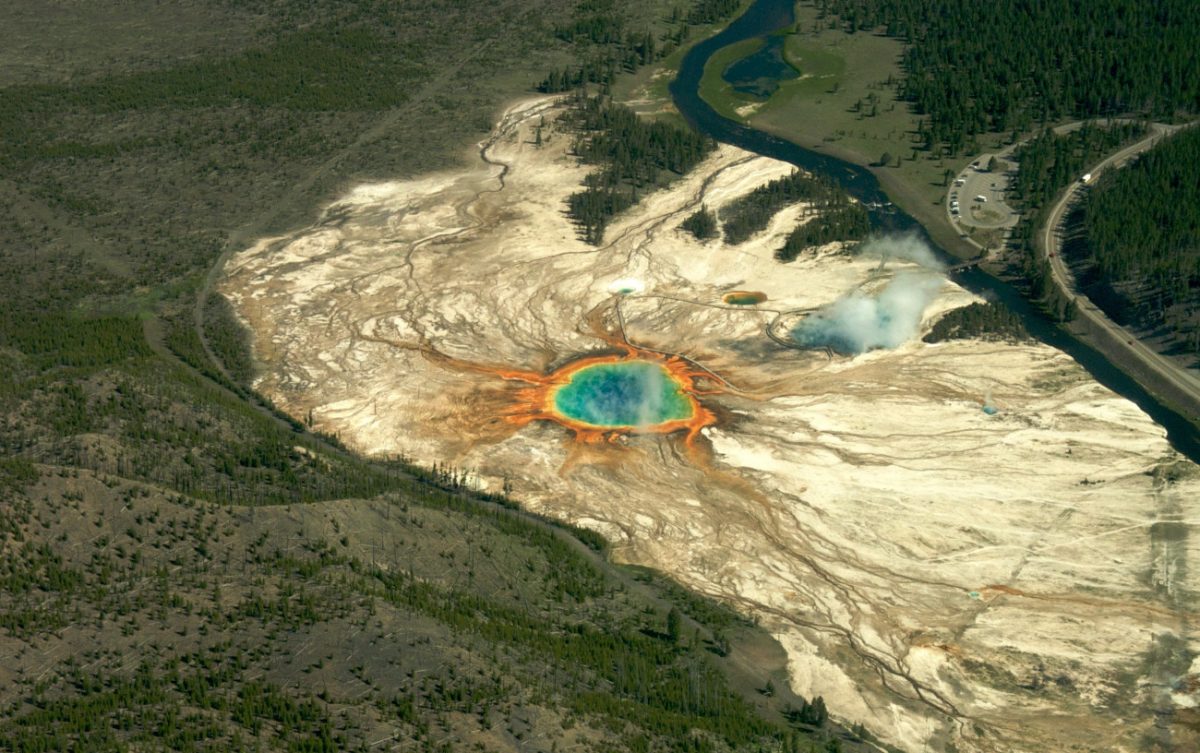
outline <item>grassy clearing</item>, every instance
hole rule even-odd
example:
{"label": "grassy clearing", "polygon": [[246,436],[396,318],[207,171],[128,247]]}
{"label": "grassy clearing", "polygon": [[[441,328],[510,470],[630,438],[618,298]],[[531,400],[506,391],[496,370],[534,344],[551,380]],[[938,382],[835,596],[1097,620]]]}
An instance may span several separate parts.
{"label": "grassy clearing", "polygon": [[846,59],[839,54],[811,43],[795,33],[780,32],[786,35],[784,46],[784,56],[787,62],[799,72],[799,78],[779,82],[779,91],[767,101],[737,90],[723,78],[724,71],[734,63],[757,53],[765,45],[762,39],[745,40],[728,46],[714,54],[706,66],[701,83],[701,96],[723,116],[745,123],[760,125],[760,114],[779,109],[785,104],[795,108],[810,106],[814,100],[831,91],[837,91],[841,86],[846,72]]}
{"label": "grassy clearing", "polygon": [[845,74],[846,64],[845,58],[835,53],[812,44],[799,35],[793,34],[787,38],[784,49],[784,55],[788,62],[800,72],[800,78],[786,83],[793,91],[793,96],[818,95],[841,83]]}
{"label": "grassy clearing", "polygon": [[723,73],[731,64],[754,54],[764,47],[763,39],[749,39],[728,46],[715,53],[706,64],[700,87],[702,97],[719,113],[724,117],[742,122],[747,122],[746,109],[763,103],[753,96],[738,91],[723,78]]}
{"label": "grassy clearing", "polygon": [[[782,82],[778,91],[754,118],[758,125],[775,127],[786,125],[809,140],[838,143],[842,148],[860,153],[866,161],[875,161],[878,147],[900,154],[911,152],[911,139],[905,132],[916,129],[917,119],[896,95],[895,87],[888,84],[901,78],[899,59],[903,45],[896,40],[865,33],[847,34],[840,30],[826,28],[814,18],[806,18],[812,9],[801,8],[795,31],[787,40],[785,51],[789,61],[801,71],[801,78]],[[792,122],[804,114],[803,123]]]}
{"label": "grassy clearing", "polygon": [[668,88],[687,48],[681,48],[655,65],[645,67],[633,74],[621,77],[612,88],[612,94],[615,101],[620,102],[644,117],[683,127],[687,124],[675,107]]}
{"label": "grassy clearing", "polygon": [[899,99],[896,84],[902,76],[899,62],[903,44],[897,40],[870,33],[849,34],[817,17],[816,8],[797,7],[797,21],[786,40],[784,49],[786,60],[800,72],[800,78],[780,82],[778,90],[766,103],[738,92],[721,78],[721,73],[732,63],[756,52],[762,45],[762,40],[747,40],[730,46],[715,54],[706,68],[701,88],[702,96],[722,115],[864,166],[873,167],[893,197],[914,214],[920,204],[932,205],[942,200],[945,169],[957,166],[919,150],[923,145],[915,141],[918,121],[908,104]]}
{"label": "grassy clearing", "polygon": [[937,199],[945,167],[917,151],[921,144],[915,142],[918,119],[907,104],[899,99],[895,84],[903,76],[899,63],[903,45],[897,40],[867,33],[848,34],[818,19],[815,9],[801,6],[797,13],[797,24],[784,49],[789,61],[802,72],[799,79],[781,82],[779,91],[749,119],[753,126],[784,135],[806,146],[831,151],[856,163],[869,166],[880,164],[887,155],[887,168],[900,174],[900,179],[914,186],[931,201]]}
{"label": "grassy clearing", "polygon": [[[982,134],[974,138],[961,157],[947,156],[942,149],[926,150],[918,134],[920,118],[899,96],[897,86],[903,75],[900,64],[903,42],[877,34],[862,32],[850,34],[820,18],[815,7],[798,6],[795,32],[785,48],[791,63],[813,76],[782,84],[779,93],[750,120],[753,126],[788,137],[806,147],[822,150],[841,158],[872,169],[893,201],[922,223],[940,245],[959,255],[973,256],[977,250],[960,240],[959,232],[948,220],[943,209],[948,171],[956,174],[980,152],[1007,145],[1007,134]],[[880,164],[885,156],[889,157],[887,165]]]}

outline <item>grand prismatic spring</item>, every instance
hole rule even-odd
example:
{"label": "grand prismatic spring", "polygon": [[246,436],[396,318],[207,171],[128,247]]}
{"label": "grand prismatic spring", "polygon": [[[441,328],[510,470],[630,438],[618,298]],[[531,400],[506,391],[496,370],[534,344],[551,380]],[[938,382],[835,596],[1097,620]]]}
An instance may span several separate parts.
{"label": "grand prismatic spring", "polygon": [[702,428],[714,422],[714,415],[700,404],[697,394],[706,394],[698,389],[696,381],[705,375],[678,358],[660,358],[631,350],[629,354],[592,356],[575,361],[544,376],[526,372],[502,372],[505,378],[528,382],[532,385],[518,392],[518,401],[506,418],[519,425],[535,420],[550,420],[574,430],[578,439],[585,441],[609,439],[631,432],[661,434],[686,431],[689,444]]}

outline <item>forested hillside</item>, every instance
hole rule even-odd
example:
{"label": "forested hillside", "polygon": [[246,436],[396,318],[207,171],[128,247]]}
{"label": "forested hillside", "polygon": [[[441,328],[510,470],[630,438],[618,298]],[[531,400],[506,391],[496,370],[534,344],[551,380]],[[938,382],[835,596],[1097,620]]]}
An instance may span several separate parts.
{"label": "forested hillside", "polygon": [[555,27],[554,35],[557,39],[577,45],[586,51],[581,61],[551,71],[537,86],[539,91],[550,93],[569,91],[587,84],[609,85],[621,72],[631,72],[644,65],[650,64],[671,53],[688,38],[690,27],[678,19],[678,14],[672,17],[673,27],[661,37],[643,28],[634,29],[628,23],[628,19],[615,9],[613,3],[593,1],[579,4],[573,20]]}
{"label": "forested hillside", "polygon": [[1165,326],[1169,333],[1193,352],[1200,353],[1200,132],[1192,127],[1166,139],[1126,168],[1106,172],[1088,193],[1083,209],[1087,257],[1095,266],[1093,283],[1110,288],[1116,296],[1102,298],[1110,301],[1113,316],[1149,327]]}
{"label": "forested hillside", "polygon": [[671,4],[669,13],[657,19],[657,30],[643,18],[632,22],[628,13],[613,0],[583,0],[577,5],[569,22],[556,25],[553,31],[556,38],[577,45],[576,61],[561,68],[550,71],[537,86],[538,90],[547,93],[566,92],[590,84],[598,84],[604,91],[620,73],[629,73],[672,54],[691,38],[693,27],[720,23],[730,18],[747,0],[695,0],[690,4]]}
{"label": "forested hillside", "polygon": [[[9,461],[0,463],[0,533],[5,555],[0,571],[1,749],[15,751],[295,751],[367,750],[381,741],[413,751],[554,749],[679,751],[771,750],[786,753],[841,749],[828,720],[790,728],[787,714],[806,705],[735,693],[722,666],[753,631],[748,620],[646,573],[617,570],[552,526],[470,497],[449,473],[406,482],[393,493],[332,506],[244,507],[208,504],[109,474]],[[579,531],[584,543],[600,548],[598,537]],[[767,684],[768,679],[737,675],[740,682]]]}
{"label": "forested hillside", "polygon": [[1122,145],[1135,140],[1145,134],[1141,124],[1119,122],[1100,125],[1089,124],[1061,134],[1048,129],[1021,146],[1015,154],[1021,166],[1012,183],[1011,194],[1014,205],[1021,209],[1023,217],[1013,231],[1009,242],[1020,270],[1029,285],[1029,293],[1046,311],[1060,320],[1070,319],[1073,314],[1071,302],[1059,294],[1050,274],[1047,262],[1038,254],[1035,237],[1044,225],[1051,201],[1070,183],[1079,179],[1085,169]]}
{"label": "forested hillside", "polygon": [[944,144],[956,154],[979,132],[1024,132],[1040,123],[1070,118],[1142,113],[1159,118],[1200,111],[1200,57],[1196,53],[1200,5],[1192,0],[1001,0],[949,0],[934,5],[924,0],[815,0],[819,7],[835,15],[846,30],[868,32],[878,28],[905,40],[903,93],[925,118],[921,129],[928,143]]}

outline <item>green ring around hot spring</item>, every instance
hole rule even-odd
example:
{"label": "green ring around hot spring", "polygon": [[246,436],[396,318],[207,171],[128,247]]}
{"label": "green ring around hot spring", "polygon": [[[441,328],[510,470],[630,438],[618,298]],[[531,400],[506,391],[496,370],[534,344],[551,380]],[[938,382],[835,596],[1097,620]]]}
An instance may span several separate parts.
{"label": "green ring around hot spring", "polygon": [[551,399],[555,412],[572,422],[602,428],[646,428],[677,421],[687,421],[695,416],[694,402],[681,383],[661,364],[643,360],[627,360],[586,366],[570,374],[568,381],[554,389]]}

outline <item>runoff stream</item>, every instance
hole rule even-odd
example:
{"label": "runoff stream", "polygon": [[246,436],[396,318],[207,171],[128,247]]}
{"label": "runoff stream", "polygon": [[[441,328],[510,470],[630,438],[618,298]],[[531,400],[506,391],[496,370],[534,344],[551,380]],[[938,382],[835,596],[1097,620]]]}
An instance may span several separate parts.
{"label": "runoff stream", "polygon": [[[765,37],[794,23],[794,0],[757,0],[721,32],[695,45],[685,56],[669,90],[680,113],[698,131],[714,139],[770,158],[786,161],[806,171],[822,174],[837,181],[846,191],[872,209],[873,222],[884,232],[912,232],[918,234],[949,266],[960,261],[936,245],[916,220],[892,205],[875,177],[866,169],[728,119],[718,114],[698,93],[707,60],[720,49],[743,40]],[[1104,386],[1134,402],[1166,430],[1169,441],[1177,451],[1200,464],[1200,431],[1180,414],[1168,407],[1101,354],[1049,320],[1011,286],[975,267],[954,273],[954,281],[973,292],[1002,303],[1020,317],[1028,331],[1039,340],[1070,355]]]}

